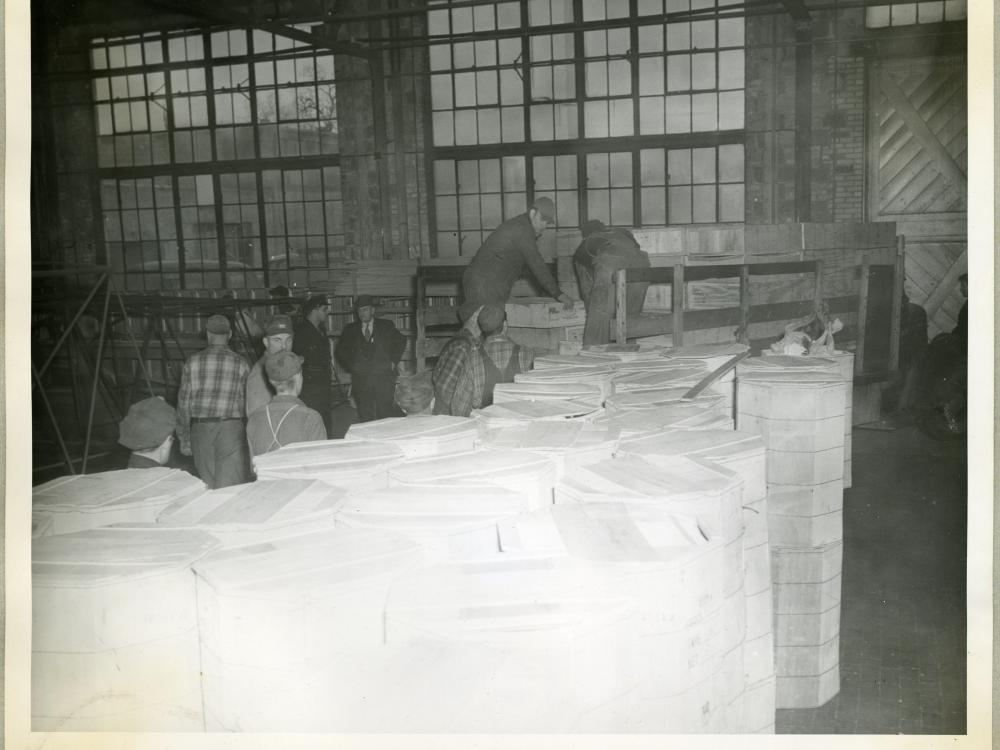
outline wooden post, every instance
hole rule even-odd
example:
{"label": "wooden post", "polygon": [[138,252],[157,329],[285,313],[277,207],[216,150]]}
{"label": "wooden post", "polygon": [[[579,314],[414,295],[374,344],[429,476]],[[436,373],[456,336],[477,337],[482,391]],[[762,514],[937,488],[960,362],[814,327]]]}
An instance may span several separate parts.
{"label": "wooden post", "polygon": [[901,334],[902,302],[905,273],[905,237],[901,235],[897,237],[897,252],[894,269],[890,340],[889,360],[888,365],[890,372],[896,371],[899,366],[899,350]]}
{"label": "wooden post", "polygon": [[678,347],[683,345],[683,311],[685,302],[684,281],[684,264],[676,264],[673,266],[672,289],[672,297],[673,347]]}
{"label": "wooden post", "polygon": [[627,344],[627,269],[623,268],[616,271],[614,276],[616,297],[615,298],[616,311],[615,328],[615,339],[617,344],[622,345]]}
{"label": "wooden post", "polygon": [[859,293],[857,348],[855,354],[855,375],[863,374],[864,362],[864,352],[868,305],[870,267],[867,257],[862,263]]}
{"label": "wooden post", "polygon": [[814,307],[817,312],[821,309],[823,302],[822,275],[823,275],[823,265],[822,261],[816,260],[814,264],[815,283],[814,290]]}
{"label": "wooden post", "polygon": [[749,345],[750,341],[749,332],[751,305],[750,282],[750,266],[747,264],[743,264],[740,269],[739,289],[740,301],[740,329],[739,342],[744,344]]}
{"label": "wooden post", "polygon": [[416,372],[420,373],[425,369],[424,350],[426,333],[425,316],[425,290],[426,282],[422,272],[422,268],[419,264],[416,270],[415,291],[415,307],[414,311],[415,325],[415,332],[414,351]]}

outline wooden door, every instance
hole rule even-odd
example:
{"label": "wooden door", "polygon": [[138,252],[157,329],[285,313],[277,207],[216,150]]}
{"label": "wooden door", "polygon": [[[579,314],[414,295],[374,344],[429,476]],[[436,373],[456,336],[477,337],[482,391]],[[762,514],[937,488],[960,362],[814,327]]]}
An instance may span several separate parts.
{"label": "wooden door", "polygon": [[931,336],[954,327],[963,299],[958,290],[957,277],[966,270],[967,122],[966,56],[883,59],[872,64],[869,73],[869,157],[868,204],[871,221],[897,221],[898,232],[906,238],[906,290],[911,300],[927,309]]}

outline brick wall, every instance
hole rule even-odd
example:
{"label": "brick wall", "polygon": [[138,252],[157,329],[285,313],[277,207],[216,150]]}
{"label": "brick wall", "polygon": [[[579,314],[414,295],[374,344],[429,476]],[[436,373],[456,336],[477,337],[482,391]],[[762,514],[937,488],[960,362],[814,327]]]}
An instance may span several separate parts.
{"label": "brick wall", "polygon": [[[851,54],[849,40],[862,36],[864,27],[863,9],[849,8],[812,14],[812,75],[810,181],[811,197],[811,222],[862,221],[865,213],[865,64],[863,58]],[[787,15],[749,17],[747,24],[747,223],[783,223],[795,221],[796,176],[795,65],[795,26]]]}

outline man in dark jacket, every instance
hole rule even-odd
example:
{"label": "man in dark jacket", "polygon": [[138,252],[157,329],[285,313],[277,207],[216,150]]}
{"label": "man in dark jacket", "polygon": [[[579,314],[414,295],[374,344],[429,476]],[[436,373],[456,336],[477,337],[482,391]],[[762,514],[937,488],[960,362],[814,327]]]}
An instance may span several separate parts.
{"label": "man in dark jacket", "polygon": [[[574,265],[586,311],[586,321],[583,340],[585,346],[604,344],[610,342],[610,324],[614,314],[615,303],[614,274],[618,269],[630,267],[650,267],[648,255],[640,249],[632,233],[625,229],[609,229],[600,220],[589,220],[581,229],[584,238],[574,255]],[[626,305],[628,315],[639,315],[649,283],[640,282],[628,284]]]}
{"label": "man in dark jacket", "polygon": [[394,403],[396,370],[405,348],[405,339],[392,322],[375,317],[375,302],[370,295],[359,295],[354,303],[358,320],[344,327],[335,351],[338,363],[352,376],[352,392],[357,409],[359,421],[363,422],[390,417],[404,416]]}
{"label": "man in dark jacket", "polygon": [[546,292],[569,308],[574,303],[561,289],[549,270],[538,250],[537,239],[548,225],[555,222],[555,206],[549,197],[538,197],[527,212],[505,221],[488,236],[465,271],[463,277],[464,304],[462,317],[467,319],[473,311],[486,304],[505,305],[514,283],[522,274],[526,266],[539,284]]}
{"label": "man in dark jacket", "polygon": [[295,326],[291,350],[305,359],[302,369],[303,384],[299,398],[308,407],[319,413],[329,436],[331,425],[331,409],[330,388],[332,372],[329,343],[325,330],[326,323],[330,310],[330,305],[325,295],[317,295],[308,299],[302,308],[303,319]]}

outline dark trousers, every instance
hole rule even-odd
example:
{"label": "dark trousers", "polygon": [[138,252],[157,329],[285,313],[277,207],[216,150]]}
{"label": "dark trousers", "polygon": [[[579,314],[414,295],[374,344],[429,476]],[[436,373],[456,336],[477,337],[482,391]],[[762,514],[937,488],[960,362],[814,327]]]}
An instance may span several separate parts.
{"label": "dark trousers", "polygon": [[217,422],[192,422],[190,430],[192,454],[198,475],[211,490],[233,485],[250,481],[248,445],[246,439],[244,424],[242,419],[233,419]]}
{"label": "dark trousers", "polygon": [[[592,270],[580,264],[576,267],[581,296],[585,304],[586,314],[583,342],[585,346],[605,344],[611,341],[610,325],[615,313],[615,300],[614,273],[621,268],[632,267],[649,268],[649,260],[646,254],[637,249],[633,251],[605,250],[595,259]],[[626,300],[627,314],[632,316],[640,314],[649,284],[645,281],[627,284]]]}
{"label": "dark trousers", "polygon": [[328,438],[331,434],[331,414],[330,381],[329,373],[311,374],[304,376],[303,387],[299,397],[304,404],[319,413],[323,421]]}
{"label": "dark trousers", "polygon": [[389,373],[374,375],[357,374],[352,376],[352,392],[357,409],[359,422],[363,422],[392,417],[400,417],[405,415],[397,407],[394,400],[395,383],[396,379],[395,373]]}

